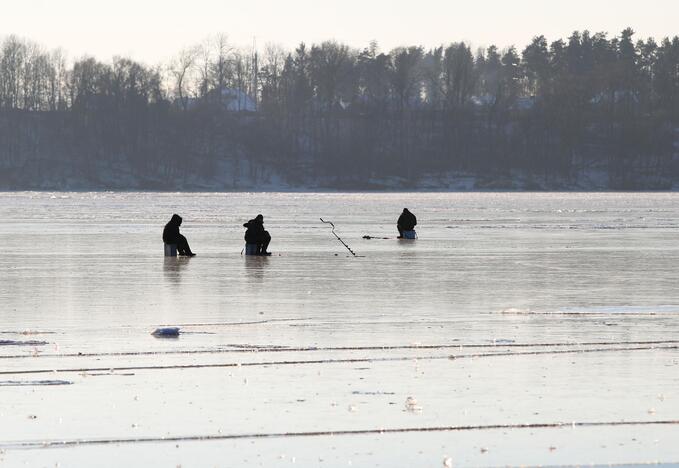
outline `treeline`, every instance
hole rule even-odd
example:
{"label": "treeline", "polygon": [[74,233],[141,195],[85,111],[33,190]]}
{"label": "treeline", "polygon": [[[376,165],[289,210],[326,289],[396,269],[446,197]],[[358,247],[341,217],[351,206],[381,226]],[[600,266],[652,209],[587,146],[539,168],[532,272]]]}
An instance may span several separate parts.
{"label": "treeline", "polygon": [[603,176],[608,189],[670,188],[679,176],[679,38],[636,40],[630,28],[613,38],[603,33],[575,32],[566,40],[549,41],[540,35],[522,50],[492,46],[475,50],[463,41],[428,50],[414,45],[383,52],[375,42],[361,51],[331,40],[289,51],[271,46],[262,51],[236,49],[222,35],[179,53],[171,63],[150,66],[125,58],[114,58],[110,64],[87,57],[70,62],[61,50],[50,51],[13,35],[5,39],[0,48],[0,188],[36,188],[66,185],[100,188],[253,188],[279,178],[293,186],[318,186],[344,188],[376,188],[389,179],[404,188],[418,188],[420,181],[457,173],[478,177],[478,188],[510,188],[519,173],[531,188],[559,188],[574,186],[589,177]]}

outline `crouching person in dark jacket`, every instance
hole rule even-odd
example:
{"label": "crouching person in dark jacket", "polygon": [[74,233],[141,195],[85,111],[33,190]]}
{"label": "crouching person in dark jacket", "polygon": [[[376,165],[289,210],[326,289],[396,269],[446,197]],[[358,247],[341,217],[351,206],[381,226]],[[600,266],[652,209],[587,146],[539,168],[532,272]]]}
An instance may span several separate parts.
{"label": "crouching person in dark jacket", "polygon": [[191,257],[197,255],[191,251],[191,250],[186,237],[180,234],[179,228],[182,223],[182,217],[176,214],[173,214],[172,218],[165,226],[163,233],[163,242],[167,244],[176,244],[179,255]]}
{"label": "crouching person in dark jacket", "polygon": [[267,251],[268,246],[271,240],[270,234],[264,229],[263,222],[263,215],[260,214],[242,225],[247,229],[245,235],[245,240],[247,244],[256,244],[257,248],[256,255],[271,255],[271,253]]}
{"label": "crouching person in dark jacket", "polygon": [[402,213],[398,219],[397,224],[397,228],[399,232],[399,238],[403,238],[403,231],[412,231],[417,224],[417,220],[414,214],[410,212],[407,208],[404,208]]}

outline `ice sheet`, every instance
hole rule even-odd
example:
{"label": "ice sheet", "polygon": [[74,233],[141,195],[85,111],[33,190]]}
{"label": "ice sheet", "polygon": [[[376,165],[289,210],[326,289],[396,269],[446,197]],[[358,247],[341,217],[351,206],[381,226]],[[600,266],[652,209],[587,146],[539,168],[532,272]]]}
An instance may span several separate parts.
{"label": "ice sheet", "polygon": [[[0,193],[0,241],[5,248],[0,260],[0,341],[30,344],[0,346],[0,458],[5,464],[86,465],[114,449],[100,441],[113,441],[117,455],[134,467],[146,461],[187,466],[221,465],[223,451],[233,455],[234,464],[273,465],[324,466],[398,466],[441,466],[446,455],[457,465],[679,462],[673,438],[679,418],[679,313],[678,262],[679,194],[290,194]],[[273,237],[271,258],[243,258],[242,223],[261,212]],[[184,217],[183,229],[198,257],[164,259],[160,236],[163,225],[175,211]],[[419,216],[417,241],[396,241],[395,220],[404,206]],[[264,437],[273,434],[409,429],[430,429],[426,432]],[[519,428],[520,424],[561,424],[574,422],[604,424],[573,429]],[[319,219],[333,220],[341,237],[361,257],[353,258]],[[182,328],[177,339],[155,339],[150,332],[161,326]],[[43,441],[87,442],[53,449],[39,448]],[[412,395],[421,411],[408,411],[404,402]],[[248,439],[213,439],[221,435],[254,436]],[[636,425],[606,426],[623,420]],[[434,430],[478,426],[472,430]],[[365,234],[389,239],[361,239]]]}

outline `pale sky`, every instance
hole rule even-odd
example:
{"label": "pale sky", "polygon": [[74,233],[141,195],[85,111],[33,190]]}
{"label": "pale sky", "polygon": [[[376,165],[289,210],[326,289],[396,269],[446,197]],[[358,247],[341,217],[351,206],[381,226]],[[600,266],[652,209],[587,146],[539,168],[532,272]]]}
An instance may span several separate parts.
{"label": "pale sky", "polygon": [[34,40],[49,48],[63,47],[71,58],[89,54],[106,61],[115,55],[125,55],[149,63],[163,62],[183,47],[200,42],[210,34],[225,33],[235,45],[250,46],[255,38],[259,47],[272,42],[290,49],[303,40],[307,44],[333,38],[356,47],[365,47],[374,38],[384,51],[400,45],[422,45],[430,47],[454,41],[466,40],[478,47],[494,43],[501,47],[515,44],[520,50],[534,35],[543,34],[550,40],[567,36],[574,30],[606,31],[615,36],[628,25],[637,32],[637,38],[651,36],[658,38],[679,34],[679,0],[462,0],[106,0],[0,0],[0,35],[14,34]]}

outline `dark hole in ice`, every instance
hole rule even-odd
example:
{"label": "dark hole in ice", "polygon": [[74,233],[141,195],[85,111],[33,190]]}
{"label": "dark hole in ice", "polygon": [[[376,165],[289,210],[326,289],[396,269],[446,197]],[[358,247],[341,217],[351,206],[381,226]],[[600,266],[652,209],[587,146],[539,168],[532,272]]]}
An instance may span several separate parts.
{"label": "dark hole in ice", "polygon": [[74,383],[70,381],[60,380],[46,380],[24,381],[19,381],[9,380],[7,381],[0,381],[0,387],[19,386],[49,386],[66,385],[70,385]]}
{"label": "dark hole in ice", "polygon": [[26,341],[4,340],[0,340],[0,346],[41,346],[46,345],[49,343],[44,341],[30,340]]}

